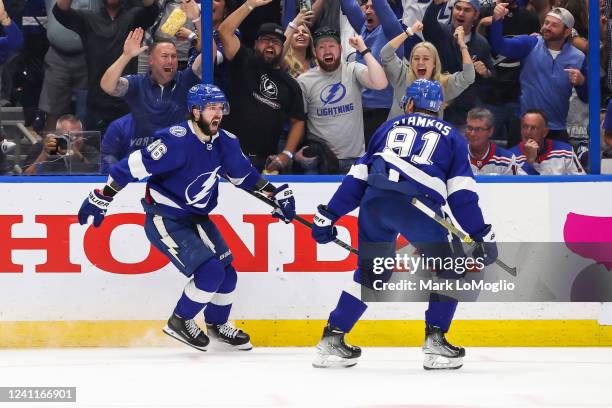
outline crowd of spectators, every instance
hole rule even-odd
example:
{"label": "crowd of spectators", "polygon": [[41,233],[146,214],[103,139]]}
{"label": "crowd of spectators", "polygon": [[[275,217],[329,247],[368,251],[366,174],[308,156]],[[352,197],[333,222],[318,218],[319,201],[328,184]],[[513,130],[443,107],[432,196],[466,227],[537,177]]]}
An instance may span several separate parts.
{"label": "crowd of spectators", "polygon": [[[187,90],[202,79],[202,67],[214,67],[214,82],[226,93],[231,108],[221,127],[237,135],[244,153],[258,169],[270,174],[345,174],[367,146],[370,137],[381,123],[402,113],[398,104],[408,84],[421,77],[440,81],[444,92],[443,119],[465,132],[474,174],[584,174],[588,161],[588,96],[587,74],[588,30],[588,0],[212,0],[213,27],[202,27],[199,0],[0,0],[0,106],[23,106],[25,124],[36,141],[27,152],[0,134],[0,173],[50,174],[65,171],[76,173],[108,173],[109,166],[155,140],[155,132],[184,119]],[[601,103],[610,110],[607,100],[612,92],[612,0],[600,0]],[[202,29],[213,29],[212,65],[200,56]],[[612,112],[603,125],[602,155],[612,155]],[[20,157],[9,166],[6,158],[17,150]]]}

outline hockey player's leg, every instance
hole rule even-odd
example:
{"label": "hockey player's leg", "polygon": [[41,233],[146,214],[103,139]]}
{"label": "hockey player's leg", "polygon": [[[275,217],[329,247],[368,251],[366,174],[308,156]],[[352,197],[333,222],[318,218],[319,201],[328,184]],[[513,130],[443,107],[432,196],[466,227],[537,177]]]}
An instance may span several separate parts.
{"label": "hockey player's leg", "polygon": [[457,300],[437,294],[431,294],[429,305],[425,315],[426,326],[424,343],[422,349],[425,355],[423,367],[427,370],[438,369],[457,369],[462,367],[465,354],[465,348],[455,346],[449,343],[445,337],[445,333],[448,331],[457,306]]}
{"label": "hockey player's leg", "polygon": [[149,240],[160,252],[164,253],[177,269],[186,276],[191,278],[185,287],[182,295],[172,315],[163,331],[168,335],[199,350],[205,351],[209,342],[208,338],[197,325],[193,319],[208,303],[224,277],[224,270],[217,260],[213,258],[213,253],[202,241],[190,223],[164,215],[158,214],[155,206],[142,202],[147,214],[145,225],[145,231]]}
{"label": "hockey player's leg", "polygon": [[[465,349],[450,344],[445,338],[445,334],[449,329],[457,306],[458,300],[435,293],[431,293],[429,297],[429,306],[425,314],[426,329],[424,343],[422,349],[425,355],[423,367],[427,370],[434,369],[457,369],[462,366]],[[412,206],[407,205],[410,223],[401,226],[401,232],[412,244],[416,246],[427,259],[446,259],[450,257],[463,256],[460,245],[456,248],[449,244],[447,234],[445,230],[423,214],[419,214]],[[438,278],[457,279],[463,276],[452,270],[436,270]],[[440,214],[442,210],[434,203],[429,202],[433,210]],[[423,201],[427,202],[426,197],[420,197]]]}
{"label": "hockey player's leg", "polygon": [[[365,311],[368,306],[361,300],[363,288],[372,288],[374,280],[388,280],[390,273],[374,274],[373,269],[374,259],[378,257],[393,257],[395,253],[395,245],[396,231],[380,222],[380,216],[381,206],[368,200],[362,201],[358,223],[359,227],[359,252],[358,267],[353,277],[353,281],[348,289],[342,292],[337,306],[331,313],[321,339],[317,346],[316,354],[313,366],[318,368],[333,367],[350,367],[356,365],[361,353],[361,348],[347,344],[344,339]],[[381,202],[385,200],[375,197],[375,201]]]}
{"label": "hockey player's leg", "polygon": [[220,284],[223,280],[225,276],[225,272],[219,261],[215,258],[211,258],[195,270],[193,277],[186,286],[181,297],[178,302],[176,307],[166,326],[163,330],[166,334],[182,342],[200,350],[205,351],[209,343],[209,338],[198,326],[194,320],[195,316],[210,302]]}
{"label": "hockey player's leg", "polygon": [[210,302],[204,311],[205,318],[208,336],[212,339],[216,340],[235,349],[242,350],[251,350],[250,336],[240,329],[233,327],[228,321],[233,301],[233,297],[237,279],[237,273],[231,264],[225,267],[225,278]]}
{"label": "hockey player's leg", "polygon": [[[346,367],[351,367],[357,364],[358,359],[361,355],[361,350],[359,347],[350,345],[345,342],[345,336],[353,327],[367,308],[366,304],[353,294],[343,291],[336,307],[330,314],[327,325],[324,328],[322,337],[316,347],[316,354],[312,365],[317,368]],[[354,293],[359,290],[359,284],[353,283],[357,290],[349,290]]]}

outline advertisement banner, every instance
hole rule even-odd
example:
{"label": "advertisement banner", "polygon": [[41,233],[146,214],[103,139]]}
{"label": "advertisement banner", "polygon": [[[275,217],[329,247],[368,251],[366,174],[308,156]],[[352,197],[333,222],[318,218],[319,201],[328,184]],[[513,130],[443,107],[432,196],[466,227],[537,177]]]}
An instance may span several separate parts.
{"label": "advertisement banner", "polygon": [[[143,228],[144,216],[139,203],[144,191],[144,184],[131,184],[116,197],[101,228],[79,225],[75,214],[88,192],[97,185],[86,183],[11,183],[0,185],[0,192],[4,198],[0,204],[0,321],[77,320],[163,320],[170,314],[187,280],[146,240]],[[227,183],[221,183],[218,206],[211,217],[230,246],[239,278],[232,319],[324,319],[335,304],[341,290],[349,286],[357,260],[345,250],[332,244],[318,246],[310,237],[310,230],[296,223],[287,225],[270,216],[270,207]],[[586,274],[609,274],[609,259],[600,253],[564,243],[583,242],[591,236],[610,243],[610,230],[612,192],[607,183],[495,184],[477,184],[486,220],[494,225],[498,241],[520,243],[519,248],[500,246],[500,258],[521,270],[530,271],[564,264],[563,256],[556,260],[545,253],[527,250],[530,242],[559,242],[576,256],[578,272]],[[597,303],[517,303],[509,307],[504,303],[472,304],[461,304],[463,319],[547,319],[562,318],[597,319],[600,307]],[[328,202],[338,183],[299,183],[291,183],[295,193],[298,213],[310,221],[317,204]],[[372,304],[365,319],[421,319],[424,308],[397,302]],[[357,246],[357,212],[341,218],[338,238]],[[542,301],[548,299],[536,298],[525,300]],[[399,240],[398,248],[407,244]]]}

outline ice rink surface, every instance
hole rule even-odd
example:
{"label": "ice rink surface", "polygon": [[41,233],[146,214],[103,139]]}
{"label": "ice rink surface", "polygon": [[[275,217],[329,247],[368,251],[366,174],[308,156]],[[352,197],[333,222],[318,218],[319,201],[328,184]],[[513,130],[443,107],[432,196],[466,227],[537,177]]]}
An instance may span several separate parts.
{"label": "ice rink surface", "polygon": [[212,350],[204,353],[185,347],[170,348],[70,349],[0,350],[0,386],[77,386],[77,403],[0,403],[0,407],[105,407],[346,407],[375,408],[570,407],[575,408],[612,407],[612,348],[468,348],[464,367],[455,371],[434,372],[422,370],[422,353],[418,348],[366,348],[358,366],[348,369],[315,369],[310,366],[314,348],[257,348],[249,352]]}

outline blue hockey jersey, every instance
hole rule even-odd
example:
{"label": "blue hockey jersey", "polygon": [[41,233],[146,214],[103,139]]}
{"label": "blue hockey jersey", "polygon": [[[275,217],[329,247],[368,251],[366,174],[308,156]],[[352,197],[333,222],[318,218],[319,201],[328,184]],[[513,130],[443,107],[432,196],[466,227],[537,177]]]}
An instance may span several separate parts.
{"label": "blue hockey jersey", "polygon": [[225,176],[235,185],[244,189],[253,189],[261,176],[241,151],[239,142],[235,135],[222,129],[211,138],[202,134],[196,124],[188,120],[155,133],[156,140],[148,146],[133,152],[126,158],[115,164],[110,171],[110,178],[121,187],[133,181],[149,177],[147,184],[148,197],[170,216],[183,217],[191,215],[204,215],[209,213],[217,206],[219,176]]}
{"label": "blue hockey jersey", "polygon": [[484,230],[484,220],[478,204],[478,197],[475,191],[475,181],[470,165],[467,144],[463,136],[448,123],[430,116],[415,113],[396,117],[380,126],[373,136],[366,152],[351,169],[328,205],[330,211],[340,217],[356,208],[367,186],[397,191],[411,196],[424,197],[435,204],[441,206],[447,203],[463,229],[470,234]]}

